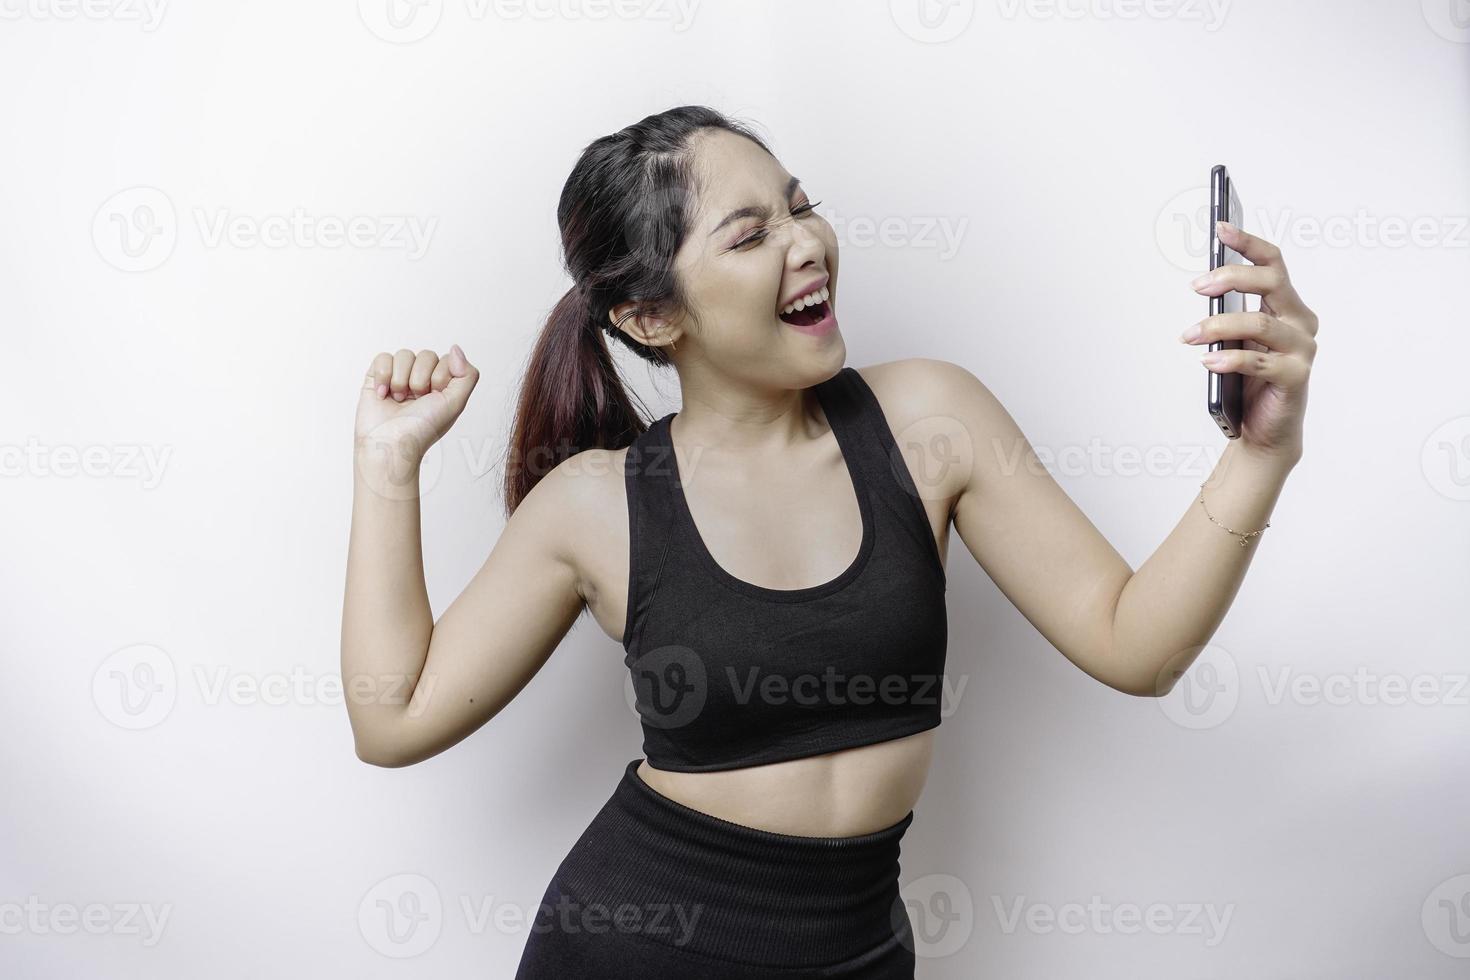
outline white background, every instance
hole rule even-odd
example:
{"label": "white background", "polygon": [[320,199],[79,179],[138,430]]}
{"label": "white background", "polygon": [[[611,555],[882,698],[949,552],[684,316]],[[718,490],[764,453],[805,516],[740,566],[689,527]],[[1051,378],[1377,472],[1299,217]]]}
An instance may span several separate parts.
{"label": "white background", "polygon": [[[1227,162],[1240,184],[1248,230],[1276,239],[1321,326],[1302,461],[1290,478],[1234,606],[1196,670],[1164,701],[1123,696],[1074,669],[1017,612],[951,535],[949,673],[964,693],[945,725],[901,863],[916,925],[940,890],[958,916],[920,950],[920,978],[1459,978],[1470,965],[1470,699],[1463,599],[1470,584],[1470,407],[1463,291],[1470,254],[1470,10],[1462,0],[977,3],[852,2],[553,5],[431,0],[390,22],[384,0],[322,4],[0,0],[0,261],[3,669],[0,697],[0,972],[12,977],[510,977],[527,936],[518,922],[641,746],[619,648],[585,616],[511,707],[452,751],[403,771],[359,763],[335,680],[351,488],[350,434],[357,387],[375,351],[460,344],[484,374],[467,412],[425,470],[423,549],[436,617],[480,566],[502,527],[498,469],[525,356],[562,291],[555,201],[581,147],[656,110],[705,102],[757,125],[838,228],[849,364],[928,355],[966,365],[999,395],[1070,495],[1136,568],[1182,517],[1224,442],[1203,411],[1204,370],[1177,335],[1207,309],[1187,283],[1205,264],[1198,205],[1210,164]],[[314,220],[367,218],[365,241],[215,239],[222,216],[248,229],[297,211]],[[619,355],[631,384],[660,413],[677,407],[677,383]],[[1133,928],[1118,908],[1157,906],[1161,932]],[[413,899],[427,915],[413,933],[389,931]],[[417,251],[392,229],[398,218],[430,230]]]}

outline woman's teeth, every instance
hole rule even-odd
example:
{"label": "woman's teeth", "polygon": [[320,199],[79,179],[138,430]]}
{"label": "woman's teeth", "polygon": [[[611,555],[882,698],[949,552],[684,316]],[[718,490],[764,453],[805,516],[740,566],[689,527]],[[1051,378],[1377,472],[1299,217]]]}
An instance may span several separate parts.
{"label": "woman's teeth", "polygon": [[801,298],[784,308],[780,313],[787,315],[818,303],[825,302],[829,297],[829,289],[825,285],[820,290]]}

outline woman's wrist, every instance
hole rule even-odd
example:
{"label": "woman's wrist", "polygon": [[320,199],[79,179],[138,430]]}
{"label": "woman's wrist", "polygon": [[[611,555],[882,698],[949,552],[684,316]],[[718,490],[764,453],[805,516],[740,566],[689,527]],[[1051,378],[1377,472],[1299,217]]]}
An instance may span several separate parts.
{"label": "woman's wrist", "polygon": [[1267,470],[1277,470],[1287,473],[1300,462],[1303,452],[1301,444],[1279,449],[1264,450],[1234,439],[1227,448],[1227,454],[1232,454],[1232,462],[1238,461],[1249,467]]}
{"label": "woman's wrist", "polygon": [[416,445],[410,440],[384,440],[368,436],[357,436],[354,443],[354,471],[356,484],[386,499],[399,501],[418,498],[419,493],[419,474],[423,458]]}

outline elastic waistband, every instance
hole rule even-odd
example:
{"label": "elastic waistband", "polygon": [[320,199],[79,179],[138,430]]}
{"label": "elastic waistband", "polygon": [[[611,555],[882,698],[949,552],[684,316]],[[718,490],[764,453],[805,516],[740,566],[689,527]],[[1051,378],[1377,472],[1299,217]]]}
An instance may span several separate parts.
{"label": "elastic waistband", "polygon": [[900,842],[915,815],[913,811],[886,828],[858,836],[822,837],[781,834],[731,822],[687,806],[656,791],[636,774],[641,758],[629,762],[615,790],[557,872],[564,890],[578,901],[601,904],[610,911],[621,905],[665,905],[666,920],[683,926],[648,937],[720,960],[756,965],[802,967],[835,964],[866,955],[895,942],[912,942],[898,886]]}

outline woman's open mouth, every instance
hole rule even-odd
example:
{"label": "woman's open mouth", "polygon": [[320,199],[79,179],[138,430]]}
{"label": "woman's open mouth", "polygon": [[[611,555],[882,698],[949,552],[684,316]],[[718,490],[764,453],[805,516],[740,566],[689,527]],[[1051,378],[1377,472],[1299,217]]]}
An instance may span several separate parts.
{"label": "woman's open mouth", "polygon": [[803,327],[813,326],[826,319],[829,313],[829,300],[824,300],[819,303],[788,314],[779,314],[779,318],[784,322],[794,326]]}

